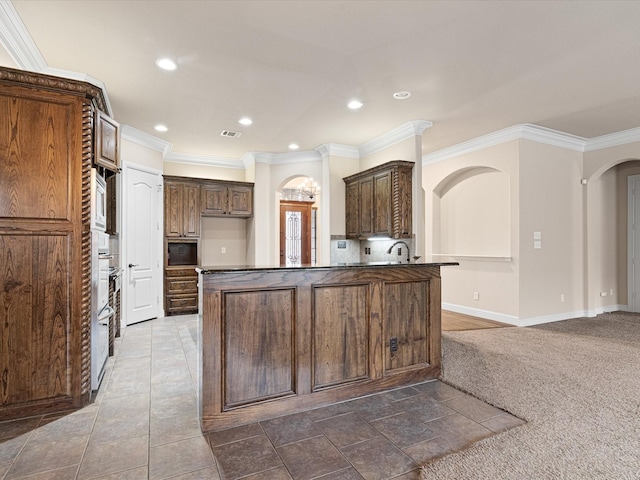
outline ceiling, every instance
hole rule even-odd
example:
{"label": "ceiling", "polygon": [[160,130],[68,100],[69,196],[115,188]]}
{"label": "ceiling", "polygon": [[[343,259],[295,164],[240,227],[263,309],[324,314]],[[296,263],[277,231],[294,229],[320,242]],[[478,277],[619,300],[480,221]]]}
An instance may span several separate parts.
{"label": "ceiling", "polygon": [[[309,1],[71,0],[0,0],[14,8],[48,67],[86,74],[104,83],[116,121],[171,143],[172,151],[215,158],[241,159],[246,152],[286,153],[293,141],[305,152],[325,143],[360,146],[410,121],[427,120],[434,123],[423,135],[424,155],[488,133],[519,124],[530,123],[587,138],[608,134],[640,126],[640,2],[592,1]],[[162,55],[174,58],[180,67],[172,72],[160,71],[153,62]],[[0,47],[0,65],[24,67],[9,54]],[[349,110],[345,105],[355,97],[365,104],[360,110]],[[395,100],[391,94],[403,90],[412,92],[407,100]],[[243,133],[238,139],[220,136],[224,129]],[[252,126],[242,126],[237,121],[245,115],[254,119]],[[169,126],[166,134],[153,131],[158,122]]]}

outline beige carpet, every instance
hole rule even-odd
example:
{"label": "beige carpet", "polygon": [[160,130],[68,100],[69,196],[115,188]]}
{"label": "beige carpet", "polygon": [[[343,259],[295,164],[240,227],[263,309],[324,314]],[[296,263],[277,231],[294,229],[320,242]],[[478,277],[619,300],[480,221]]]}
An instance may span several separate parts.
{"label": "beige carpet", "polygon": [[443,333],[443,369],[442,380],[475,396],[526,420],[527,424],[478,442],[466,450],[444,457],[425,466],[422,473],[422,479],[634,479],[640,479],[640,314],[611,313],[592,318],[575,319],[529,328],[508,328]]}

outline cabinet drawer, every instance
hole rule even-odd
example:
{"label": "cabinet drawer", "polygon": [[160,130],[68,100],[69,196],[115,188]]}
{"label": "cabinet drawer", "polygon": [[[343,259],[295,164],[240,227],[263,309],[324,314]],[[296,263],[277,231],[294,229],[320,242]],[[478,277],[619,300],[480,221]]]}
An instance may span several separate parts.
{"label": "cabinet drawer", "polygon": [[179,278],[166,278],[166,284],[167,294],[176,294],[193,293],[197,293],[197,277],[193,278],[186,278],[183,277]]}
{"label": "cabinet drawer", "polygon": [[165,268],[165,278],[170,279],[168,278],[191,277],[197,279],[197,273],[194,266],[190,267],[180,268],[170,267]]}
{"label": "cabinet drawer", "polygon": [[166,305],[167,313],[197,313],[198,309],[198,299],[197,295],[193,296],[166,296]]}

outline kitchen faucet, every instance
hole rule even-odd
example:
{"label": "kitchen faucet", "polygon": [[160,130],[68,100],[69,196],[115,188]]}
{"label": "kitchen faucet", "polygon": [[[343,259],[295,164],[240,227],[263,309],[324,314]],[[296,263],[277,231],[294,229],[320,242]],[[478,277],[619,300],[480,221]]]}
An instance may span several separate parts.
{"label": "kitchen faucet", "polygon": [[410,263],[410,250],[409,246],[406,242],[401,240],[402,241],[397,241],[393,244],[391,246],[387,251],[387,254],[391,254],[394,247],[399,244],[403,244],[406,246],[407,252],[407,263]]}

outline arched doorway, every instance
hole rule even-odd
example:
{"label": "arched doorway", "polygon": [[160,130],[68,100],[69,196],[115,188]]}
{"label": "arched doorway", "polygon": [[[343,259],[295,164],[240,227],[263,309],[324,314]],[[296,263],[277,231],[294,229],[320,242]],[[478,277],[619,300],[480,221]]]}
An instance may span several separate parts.
{"label": "arched doorway", "polygon": [[280,206],[280,247],[279,252],[280,266],[314,265],[317,261],[317,211],[316,202],[319,189],[311,177],[296,177],[288,182],[281,191]]}

